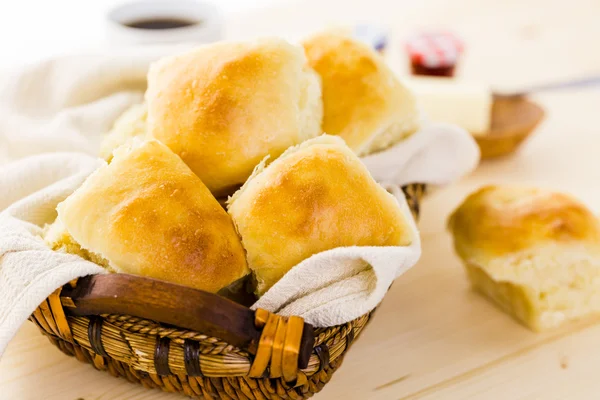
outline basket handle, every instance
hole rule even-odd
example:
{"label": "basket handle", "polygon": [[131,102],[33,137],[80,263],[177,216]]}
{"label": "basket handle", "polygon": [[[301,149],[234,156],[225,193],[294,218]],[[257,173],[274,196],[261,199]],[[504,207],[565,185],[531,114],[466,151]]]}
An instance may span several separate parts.
{"label": "basket handle", "polygon": [[198,332],[221,339],[255,356],[264,362],[265,345],[273,341],[266,328],[272,325],[266,323],[270,317],[295,322],[287,324],[296,331],[288,333],[290,338],[295,337],[299,342],[294,350],[298,358],[297,367],[301,369],[307,367],[314,342],[314,328],[298,317],[283,318],[262,310],[255,311],[215,294],[180,285],[144,277],[126,274],[106,274],[89,276],[78,279],[74,285],[64,285],[60,295],[62,304],[67,314],[81,316],[87,316],[105,314],[116,314],[129,315],[155,321]]}

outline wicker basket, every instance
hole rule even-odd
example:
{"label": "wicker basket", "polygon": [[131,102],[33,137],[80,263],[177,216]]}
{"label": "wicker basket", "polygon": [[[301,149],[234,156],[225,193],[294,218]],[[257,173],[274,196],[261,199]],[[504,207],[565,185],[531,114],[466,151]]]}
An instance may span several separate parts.
{"label": "wicker basket", "polygon": [[[179,392],[194,398],[217,399],[299,399],[310,397],[321,390],[341,364],[347,350],[369,321],[370,313],[343,325],[314,330],[299,317],[283,318],[263,310],[253,311],[215,295],[150,279],[118,274],[110,274],[79,279],[59,289],[39,305],[30,318],[50,340],[56,346],[65,353],[117,377],[122,377],[150,388],[158,388],[170,392]],[[425,185],[415,184],[403,188],[413,213],[418,216],[420,199],[424,193]]]}

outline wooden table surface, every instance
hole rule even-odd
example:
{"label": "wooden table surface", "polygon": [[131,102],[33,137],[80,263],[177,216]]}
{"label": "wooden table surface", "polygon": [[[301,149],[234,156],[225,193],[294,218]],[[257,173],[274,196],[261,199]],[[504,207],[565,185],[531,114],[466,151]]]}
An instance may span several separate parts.
{"label": "wooden table surface", "polygon": [[[554,188],[575,194],[596,211],[600,210],[600,124],[600,89],[589,89],[536,96],[549,115],[534,137],[515,156],[482,164],[475,173],[451,187],[434,192],[424,203],[422,220],[423,256],[419,264],[395,283],[374,319],[349,352],[342,367],[317,398],[330,399],[600,399],[600,325],[574,326],[568,330],[546,334],[535,334],[523,328],[469,289],[462,267],[451,249],[450,237],[445,230],[445,220],[452,209],[472,190],[487,183],[521,183]],[[486,80],[500,87],[524,85],[600,72],[600,22],[600,2],[596,0],[494,0],[344,1],[308,0],[295,7],[285,6],[232,16],[228,34],[232,37],[281,34],[294,38],[330,23],[349,21],[375,21],[392,27],[393,39],[389,55],[390,63],[401,72],[405,69],[400,57],[398,39],[417,27],[442,25],[458,31],[467,41],[468,51],[460,72],[464,77]],[[181,396],[152,391],[109,376],[62,354],[28,322],[14,339],[0,363],[0,399],[92,400],[157,399],[177,399]]]}

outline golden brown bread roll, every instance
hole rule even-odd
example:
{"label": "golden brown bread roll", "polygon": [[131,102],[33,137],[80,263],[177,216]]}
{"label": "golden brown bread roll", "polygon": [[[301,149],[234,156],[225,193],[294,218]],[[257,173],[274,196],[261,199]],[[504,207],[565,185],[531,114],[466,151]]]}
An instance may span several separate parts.
{"label": "golden brown bread roll", "polygon": [[124,144],[129,140],[135,137],[142,139],[146,136],[147,126],[146,122],[147,114],[147,109],[145,104],[135,104],[126,110],[115,122],[110,132],[106,135],[101,144],[100,157],[108,161],[112,160],[112,152],[118,147]]}
{"label": "golden brown bread roll", "polygon": [[245,184],[229,201],[228,212],[232,217],[246,250],[248,263],[258,283],[257,294],[262,295],[291,268],[303,260],[316,253],[342,246],[390,246],[409,245],[413,240],[410,227],[395,198],[374,181],[366,168],[355,154],[338,137],[323,135],[289,149],[276,160],[266,166],[264,162],[259,166]]}
{"label": "golden brown bread roll", "polygon": [[488,297],[506,311],[524,324],[537,331],[554,328],[569,320],[600,312],[600,224],[594,215],[581,203],[572,197],[564,194],[529,188],[488,186],[470,195],[450,217],[449,226],[454,238],[455,249],[465,263],[473,287]]}
{"label": "golden brown bread roll", "polygon": [[305,41],[304,45],[309,63],[321,77],[324,113],[322,129],[325,133],[341,136],[352,149],[360,155],[368,154],[389,147],[417,130],[418,126],[418,114],[414,97],[411,92],[398,81],[381,56],[367,45],[338,32],[329,31],[314,36]]}
{"label": "golden brown bread roll", "polygon": [[193,287],[211,292],[216,292],[243,277],[249,273],[241,243],[230,218],[197,176],[173,152],[155,139],[118,148],[111,163],[94,172],[74,193],[58,206],[58,219],[78,245],[108,261],[110,267],[116,271],[146,276]]}
{"label": "golden brown bread roll", "polygon": [[184,54],[164,59],[152,65],[148,75],[147,103],[149,131],[152,136],[164,143],[180,156],[216,196],[230,194],[250,176],[254,167],[267,155],[278,156],[287,148],[319,134],[322,115],[321,93],[318,76],[306,64],[306,59],[302,48],[278,39],[265,39],[247,43],[222,43],[207,45]]}

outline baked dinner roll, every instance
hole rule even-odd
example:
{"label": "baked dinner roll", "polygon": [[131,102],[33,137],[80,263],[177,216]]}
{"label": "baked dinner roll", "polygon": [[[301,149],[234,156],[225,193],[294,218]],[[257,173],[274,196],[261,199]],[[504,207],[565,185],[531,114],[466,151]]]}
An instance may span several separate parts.
{"label": "baked dinner roll", "polygon": [[330,31],[313,36],[303,43],[310,66],[321,76],[322,85],[324,114],[322,128],[325,133],[341,136],[352,149],[360,155],[364,155],[384,149],[415,132],[418,127],[418,114],[414,97],[410,91],[398,81],[381,56],[367,45],[338,32]]}
{"label": "baked dinner roll", "polygon": [[124,144],[129,140],[135,137],[144,138],[146,135],[146,126],[147,110],[145,104],[135,104],[126,110],[115,122],[112,129],[105,137],[101,144],[100,157],[108,161],[112,160],[112,152],[118,147]]}
{"label": "baked dinner roll", "polygon": [[178,154],[216,196],[233,193],[250,175],[254,167],[267,155],[278,156],[288,147],[320,134],[322,114],[321,92],[318,76],[307,65],[303,49],[278,39],[267,39],[246,43],[219,43],[204,46],[184,54],[164,59],[152,65],[148,75],[147,103],[149,131],[152,136],[165,144]]}
{"label": "baked dinner roll", "polygon": [[262,295],[289,270],[298,263],[316,253],[342,246],[408,246],[413,240],[410,227],[395,198],[375,182],[357,156],[338,137],[323,135],[289,149],[277,159],[268,165],[263,161],[240,190],[235,193],[229,201],[228,210],[242,239],[247,255],[248,264],[257,281],[257,294]]}
{"label": "baked dinner roll", "polygon": [[155,140],[120,147],[115,151],[112,162],[96,171],[70,196],[58,206],[58,219],[76,243],[88,251],[108,261],[109,267],[114,271],[146,276],[189,286],[211,292],[216,292],[245,276],[249,273],[241,243],[230,218],[197,176],[172,152],[164,145]]}
{"label": "baked dinner roll", "polygon": [[453,214],[449,221],[449,227],[453,235],[456,250],[465,263],[469,277],[474,288],[485,295],[518,320],[534,330],[539,331],[557,327],[566,321],[600,312],[600,224],[594,215],[580,202],[568,195],[530,188],[488,186],[470,195]]}

